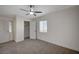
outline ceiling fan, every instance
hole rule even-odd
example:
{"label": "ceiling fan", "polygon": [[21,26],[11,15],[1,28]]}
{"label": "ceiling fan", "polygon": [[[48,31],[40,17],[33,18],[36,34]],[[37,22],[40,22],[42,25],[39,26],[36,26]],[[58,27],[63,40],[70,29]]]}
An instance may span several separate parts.
{"label": "ceiling fan", "polygon": [[34,5],[30,5],[29,7],[31,8],[29,10],[23,9],[19,9],[26,12],[28,13],[25,15],[32,15],[36,16],[36,13],[42,13],[42,11],[35,11],[34,9]]}

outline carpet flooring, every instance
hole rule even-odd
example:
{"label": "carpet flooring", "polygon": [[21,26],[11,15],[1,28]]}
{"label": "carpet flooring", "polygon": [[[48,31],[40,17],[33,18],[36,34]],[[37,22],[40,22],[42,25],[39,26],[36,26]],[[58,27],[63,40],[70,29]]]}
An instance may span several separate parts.
{"label": "carpet flooring", "polygon": [[0,54],[74,54],[79,53],[79,52],[74,51],[69,49],[58,46],[54,44],[49,43],[41,40],[35,40],[27,39],[21,42],[17,42],[19,43],[13,42],[13,41],[1,44],[0,45]]}

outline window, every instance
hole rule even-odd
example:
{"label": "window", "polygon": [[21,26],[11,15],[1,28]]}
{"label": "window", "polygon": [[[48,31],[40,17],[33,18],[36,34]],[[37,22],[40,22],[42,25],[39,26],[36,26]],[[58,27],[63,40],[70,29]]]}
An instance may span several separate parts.
{"label": "window", "polygon": [[40,21],[39,26],[40,32],[47,32],[47,21],[45,19],[44,21]]}

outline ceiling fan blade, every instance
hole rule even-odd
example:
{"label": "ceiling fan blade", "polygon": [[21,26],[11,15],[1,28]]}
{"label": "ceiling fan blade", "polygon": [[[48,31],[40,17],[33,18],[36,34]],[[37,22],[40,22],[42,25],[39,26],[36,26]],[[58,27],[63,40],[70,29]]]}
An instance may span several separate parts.
{"label": "ceiling fan blade", "polygon": [[23,9],[19,9],[23,11],[29,12],[30,11]]}
{"label": "ceiling fan blade", "polygon": [[27,15],[31,14],[29,13],[25,14]]}
{"label": "ceiling fan blade", "polygon": [[34,8],[35,6],[34,5],[30,5],[30,8]]}
{"label": "ceiling fan blade", "polygon": [[40,11],[34,11],[34,13],[43,13]]}
{"label": "ceiling fan blade", "polygon": [[36,14],[32,14],[35,16],[36,16]]}
{"label": "ceiling fan blade", "polygon": [[30,6],[30,12],[33,11],[33,7],[35,6],[31,5]]}
{"label": "ceiling fan blade", "polygon": [[32,5],[30,5],[30,8],[32,8]]}

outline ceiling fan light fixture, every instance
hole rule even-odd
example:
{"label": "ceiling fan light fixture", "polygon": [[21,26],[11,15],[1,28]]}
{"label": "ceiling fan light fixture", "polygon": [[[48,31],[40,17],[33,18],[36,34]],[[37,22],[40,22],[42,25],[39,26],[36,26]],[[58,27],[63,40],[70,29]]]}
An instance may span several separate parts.
{"label": "ceiling fan light fixture", "polygon": [[42,13],[42,11],[34,11],[34,6],[32,5],[30,5],[30,9],[28,10],[24,9],[20,9],[20,10],[25,11],[28,13],[25,15],[32,15],[36,16],[37,13]]}
{"label": "ceiling fan light fixture", "polygon": [[33,13],[35,12],[30,12],[31,15],[35,14]]}

